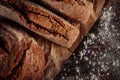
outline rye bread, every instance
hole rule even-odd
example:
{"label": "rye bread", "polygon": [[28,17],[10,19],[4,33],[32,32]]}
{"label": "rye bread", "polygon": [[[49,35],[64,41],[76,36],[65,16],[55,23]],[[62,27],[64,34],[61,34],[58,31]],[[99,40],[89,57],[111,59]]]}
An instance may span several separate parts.
{"label": "rye bread", "polygon": [[[92,26],[100,15],[101,12],[104,5],[107,1],[108,0],[82,0],[78,1],[72,0],[35,0],[37,1],[29,0],[3,0],[1,1],[0,2],[0,15],[13,21],[15,21],[11,24],[18,23],[19,27],[23,27],[29,31],[30,29],[30,33],[24,32],[20,32],[26,34],[30,36],[36,40],[36,45],[40,47],[40,53],[36,52],[37,47],[36,46],[34,47],[34,43],[28,46],[31,47],[31,46],[35,48],[34,49],[30,48],[31,53],[27,53],[26,57],[33,54],[32,53],[33,51],[37,53],[37,56],[33,55],[32,59],[34,59],[39,62],[39,59],[35,57],[40,57],[39,54],[44,54],[45,56],[45,61],[43,55],[43,61],[45,65],[43,67],[43,73],[41,73],[41,70],[39,66],[43,66],[41,65],[43,64],[34,63],[30,65],[26,63],[27,62],[23,60],[23,64],[24,63],[21,67],[33,66],[38,66],[38,75],[29,75],[34,73],[35,68],[26,68],[30,69],[34,72],[22,73],[27,69],[17,68],[16,72],[10,77],[17,80],[21,79],[19,78],[26,79],[30,79],[33,77],[34,79],[38,79],[49,80],[53,80],[54,78],[60,70],[62,65],[70,56],[76,48],[80,42],[87,33]],[[18,64],[23,57],[17,60]],[[17,67],[17,63],[9,72],[11,72],[16,65]],[[26,44],[30,44],[29,41],[27,42],[23,43]],[[28,40],[29,40],[29,37],[28,37],[24,39]],[[31,59],[29,58],[25,58],[29,61]],[[1,49],[0,50],[1,52],[5,52]],[[9,73],[7,76],[3,77],[4,78],[10,75]],[[18,43],[19,42],[15,42],[14,44]],[[24,52],[21,52],[21,56],[22,54]],[[46,73],[43,75],[44,71]],[[7,23],[3,23],[1,24],[5,24]],[[9,32],[5,32],[5,34],[7,33]],[[17,77],[15,76],[20,75]],[[20,36],[19,33],[18,36]],[[18,30],[17,28],[16,31]],[[10,32],[12,31],[11,29]],[[1,35],[3,34],[2,32]],[[24,48],[23,51],[25,50]],[[41,57],[40,60],[42,59]],[[7,60],[10,61],[12,60]]]}

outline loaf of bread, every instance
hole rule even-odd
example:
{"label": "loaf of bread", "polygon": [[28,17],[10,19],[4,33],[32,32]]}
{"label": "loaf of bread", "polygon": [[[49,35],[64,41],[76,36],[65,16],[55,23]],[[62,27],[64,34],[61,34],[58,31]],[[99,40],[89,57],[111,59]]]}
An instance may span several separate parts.
{"label": "loaf of bread", "polygon": [[105,4],[106,4],[107,0],[4,0],[0,1],[0,77],[1,79],[16,80],[53,80],[54,78],[58,73],[61,69],[62,64],[67,60],[79,44],[80,42],[87,33],[92,26],[100,15],[101,11]]}
{"label": "loaf of bread", "polygon": [[[79,35],[79,31],[78,29],[74,27],[66,21],[63,19],[54,14],[42,7],[37,5],[38,4],[31,3],[30,1],[26,1],[19,3],[15,4],[16,1],[13,1],[13,2],[17,8],[20,8],[15,10],[20,10],[25,11],[22,13],[18,11],[17,12],[15,11],[14,12],[13,14],[15,13],[17,17],[18,17],[21,22],[22,25],[25,25],[25,27],[37,33],[41,36],[47,39],[60,45],[65,47],[70,48],[74,42],[78,37]],[[10,9],[3,7],[5,6],[1,6],[1,8],[5,8],[7,10],[5,11],[9,11],[13,12],[14,11],[9,10]],[[0,14],[4,15],[9,14],[4,11],[3,12],[5,12]],[[10,8],[14,10],[14,7],[12,7]],[[8,4],[9,5],[11,6],[12,5]],[[73,36],[72,38],[70,37]]]}
{"label": "loaf of bread", "polygon": [[31,79],[36,80],[41,80],[42,77],[44,73],[45,65],[45,56],[44,52],[41,47],[36,41],[25,33],[25,31],[20,28],[19,27],[21,26],[13,25],[14,23],[12,25],[6,22],[0,22],[0,75],[2,78],[10,80],[10,79],[21,80],[27,80]]}

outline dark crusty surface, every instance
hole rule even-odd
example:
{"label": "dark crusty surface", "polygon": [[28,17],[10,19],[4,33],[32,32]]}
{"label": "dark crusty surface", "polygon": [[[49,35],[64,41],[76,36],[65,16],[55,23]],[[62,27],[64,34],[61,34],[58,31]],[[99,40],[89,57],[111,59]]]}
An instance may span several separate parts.
{"label": "dark crusty surface", "polygon": [[46,4],[53,8],[57,11],[71,18],[76,20],[77,22],[86,23],[88,20],[92,12],[93,7],[93,3],[90,2],[86,0],[38,0],[42,2],[42,1]]}
{"label": "dark crusty surface", "polygon": [[[0,13],[0,14],[4,16],[9,15],[6,11],[5,9],[9,9],[7,11],[12,11],[10,12],[12,13],[14,9],[15,16],[20,20],[16,20],[16,18],[10,17],[9,16],[10,20],[12,18],[13,20],[18,22],[18,21],[23,25],[29,29],[37,33],[41,36],[45,38],[62,46],[69,48],[73,45],[76,39],[78,38],[79,34],[79,29],[78,29],[75,27],[74,27],[66,21],[63,19],[54,14],[42,7],[37,5],[37,4],[32,3],[29,1],[18,1],[16,5],[16,1],[10,1],[12,2],[6,1],[6,2],[3,0],[4,4],[9,6],[11,7],[10,9],[3,7],[5,6],[0,6],[0,7],[2,11],[2,13]],[[15,6],[19,9],[17,9],[14,7]],[[15,4],[14,5],[14,6],[11,5],[11,4]]]}
{"label": "dark crusty surface", "polygon": [[[37,1],[29,0],[4,0],[0,1],[0,11],[1,11],[0,15],[13,21],[12,24],[19,23],[16,25],[22,25],[17,27],[21,28],[28,30],[24,32],[21,32],[21,34],[17,34],[17,38],[18,37],[22,34],[24,36],[22,39],[26,42],[22,41],[21,43],[28,45],[26,47],[21,54],[20,60],[17,60],[18,63],[12,68],[9,70],[15,71],[13,72],[10,71],[6,73],[8,74],[8,78],[15,79],[26,79],[24,80],[31,79],[37,79],[37,80],[42,78],[44,80],[53,80],[54,78],[61,69],[62,64],[67,60],[83,38],[92,26],[96,20],[98,18],[106,0],[82,0],[78,1],[72,0],[35,0]],[[12,29],[11,28],[10,32],[12,31],[13,33],[14,29]],[[26,38],[25,36],[28,34],[30,35]],[[22,65],[15,66],[18,64],[22,64]],[[18,28],[16,30],[20,33]],[[28,37],[30,36],[33,38],[32,39]],[[44,76],[43,77],[44,70],[45,72]],[[16,42],[17,44],[20,43],[20,42]],[[9,50],[9,46],[7,49]],[[1,51],[3,52],[2,48]],[[2,41],[4,41],[3,38]],[[7,33],[6,31],[5,34]],[[33,40],[35,39],[36,41]],[[12,48],[11,46],[10,49]],[[30,67],[27,66],[32,66]]]}
{"label": "dark crusty surface", "polygon": [[[0,75],[4,77],[5,77],[11,74],[13,68],[18,64],[21,59],[23,55],[24,51],[25,50],[27,49],[30,43],[26,43],[26,41],[20,38],[24,37],[22,36],[16,36],[19,34],[12,32],[11,33],[11,28],[8,27],[10,26],[5,25],[0,23],[0,44],[1,42],[0,47],[1,54],[0,52],[1,59],[0,57],[1,60],[0,61],[1,70],[0,68]],[[19,35],[21,35],[20,33]]]}
{"label": "dark crusty surface", "polygon": [[[80,26],[82,27],[82,31],[81,34],[83,35],[87,33],[90,27],[90,23],[89,23],[90,21],[90,16],[93,20],[92,22],[96,20],[100,14],[100,12],[102,9],[102,7],[106,4],[104,3],[108,0],[36,0],[39,2],[43,4],[48,5],[47,8],[48,8],[59,14],[63,17],[66,18],[67,18],[68,21],[72,21],[72,23],[79,23],[83,25],[85,27]],[[87,24],[89,24],[89,27],[88,26]]]}
{"label": "dark crusty surface", "polygon": [[103,7],[108,1],[109,0],[39,0],[35,1],[31,0],[32,1],[38,3],[43,6],[52,11],[66,20],[76,27],[80,30],[80,34],[78,40],[77,39],[73,46],[73,48],[72,46],[73,50],[77,47],[75,46],[79,46],[76,44],[80,44],[79,43],[88,32],[94,23],[100,15]]}
{"label": "dark crusty surface", "polygon": [[19,68],[13,76],[12,79],[19,80],[32,80],[30,79],[35,80],[41,80],[44,74],[45,64],[45,60],[44,53],[40,46],[34,42],[32,42],[29,48],[26,52],[25,57],[22,58],[24,59],[23,62],[22,66],[19,67]]}
{"label": "dark crusty surface", "polygon": [[15,26],[10,25],[4,22],[0,22],[0,75],[3,79],[7,79],[23,80],[27,80],[31,79],[36,80],[41,80],[42,77],[44,73],[45,65],[45,55],[42,49],[41,48],[34,39],[27,35],[22,29]]}

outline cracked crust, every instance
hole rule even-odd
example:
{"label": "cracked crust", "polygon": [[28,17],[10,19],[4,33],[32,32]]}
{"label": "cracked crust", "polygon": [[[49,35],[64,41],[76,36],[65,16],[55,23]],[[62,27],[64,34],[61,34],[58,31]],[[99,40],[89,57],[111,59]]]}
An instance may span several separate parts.
{"label": "cracked crust", "polygon": [[37,80],[41,80],[42,76],[44,75],[45,63],[45,56],[44,52],[34,39],[33,39],[26,34],[22,29],[15,27],[17,26],[12,26],[6,23],[2,22],[0,22],[0,43],[1,41],[2,45],[0,45],[0,76],[4,79],[14,80],[12,79],[18,80],[22,79],[23,80],[27,80],[32,79]]}
{"label": "cracked crust", "polygon": [[[79,32],[80,30],[70,24],[66,21],[61,18],[50,12],[44,8],[28,1],[22,1],[24,2],[19,2],[19,3],[15,5],[18,9],[16,9],[12,6],[10,4],[9,2],[5,3],[9,5],[16,11],[15,13],[19,15],[17,16],[22,24],[23,25],[29,29],[37,33],[41,36],[47,39],[60,45],[64,47],[70,48],[74,43],[77,38],[78,38],[79,34]],[[13,4],[16,2],[11,2],[11,4]],[[4,6],[1,6],[1,10],[2,8]],[[5,15],[3,14],[1,13],[1,15]],[[72,39],[71,37],[72,35]]]}
{"label": "cracked crust", "polygon": [[85,36],[91,27],[91,23],[90,22],[94,23],[96,20],[100,15],[100,13],[103,7],[108,0],[36,0],[40,3],[45,5],[49,5],[45,7],[55,12],[56,13],[58,13],[62,15],[61,17],[68,16],[66,17],[70,19],[65,19],[68,21],[72,23],[73,24],[80,24],[80,26],[78,26],[80,29],[80,34],[84,36]]}
{"label": "cracked crust", "polygon": [[[31,42],[29,45],[29,50],[27,47],[26,53],[28,54],[23,54],[23,58],[18,61],[21,65],[16,66],[17,68],[18,69],[14,68],[15,72],[10,75],[11,79],[13,78],[15,79],[19,79],[21,78],[26,80],[32,78],[37,80],[42,78],[44,80],[53,80],[54,78],[60,70],[62,65],[70,56],[75,49],[94,23],[99,16],[104,4],[106,0],[79,0],[83,2],[77,2],[78,0],[35,0],[37,1],[29,0],[31,1],[25,0],[27,1],[22,0],[18,1],[19,0],[3,0],[1,1],[0,2],[0,8],[1,12],[0,15],[14,21],[14,22],[11,23],[14,24],[15,22],[23,26],[18,26],[20,27],[24,27],[32,31],[28,32],[30,33],[25,32],[25,34],[29,34],[30,35],[35,39],[37,40],[37,44]],[[45,66],[38,64],[39,62],[38,56],[40,58],[41,57],[37,54],[41,54],[45,59],[43,59]],[[40,66],[40,65],[44,68],[43,71],[45,71],[44,77],[43,75],[41,69],[37,67],[36,66]],[[39,45],[40,47],[39,52],[34,51],[33,47],[34,48],[37,49]],[[10,50],[15,48],[12,47],[4,47]],[[43,50],[45,55],[43,55],[42,54],[41,50]],[[33,63],[28,64],[32,59]],[[31,66],[33,67],[26,67],[27,65]],[[36,52],[36,54],[33,53],[33,51]],[[34,72],[37,75],[33,75]],[[3,57],[4,56],[0,56],[2,59]],[[35,63],[37,60],[38,63]],[[27,69],[29,70],[27,73]],[[0,51],[3,52],[3,50]],[[37,3],[32,3],[35,2]],[[42,5],[43,7],[40,6]],[[55,6],[57,5],[58,7]],[[10,45],[12,44],[7,44]],[[32,65],[37,65],[35,66]],[[38,73],[35,72],[37,71]]]}
{"label": "cracked crust", "polygon": [[[13,31],[12,33],[10,28],[8,28],[10,27],[0,23],[0,28],[1,26],[0,31],[0,41],[2,45],[0,45],[0,49],[1,51],[0,56],[2,56],[0,64],[1,68],[0,70],[0,74],[2,77],[6,77],[11,74],[13,68],[17,65],[18,65],[19,62],[22,57],[24,50],[26,50],[29,44],[30,43],[26,43],[23,39],[22,41],[21,38],[17,37],[17,36]],[[24,47],[19,47],[22,46]]]}
{"label": "cracked crust", "polygon": [[89,18],[89,15],[90,17],[92,10],[93,12],[92,7],[93,9],[93,4],[92,3],[87,1],[88,0],[58,0],[60,1],[56,0],[39,0],[39,1],[44,3],[48,5],[52,8],[53,8],[57,11],[72,18],[73,19],[74,19],[79,22],[83,24],[87,22]]}

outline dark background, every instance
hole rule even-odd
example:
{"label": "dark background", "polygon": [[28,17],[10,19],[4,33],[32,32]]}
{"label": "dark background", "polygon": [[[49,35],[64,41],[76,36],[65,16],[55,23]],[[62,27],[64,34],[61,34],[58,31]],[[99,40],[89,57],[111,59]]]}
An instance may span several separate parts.
{"label": "dark background", "polygon": [[73,54],[69,59],[64,65],[61,71],[57,76],[55,80],[120,80],[120,0],[111,0],[107,6],[105,7],[101,16],[90,31],[89,32],[82,42],[80,43],[78,47],[74,52]]}

